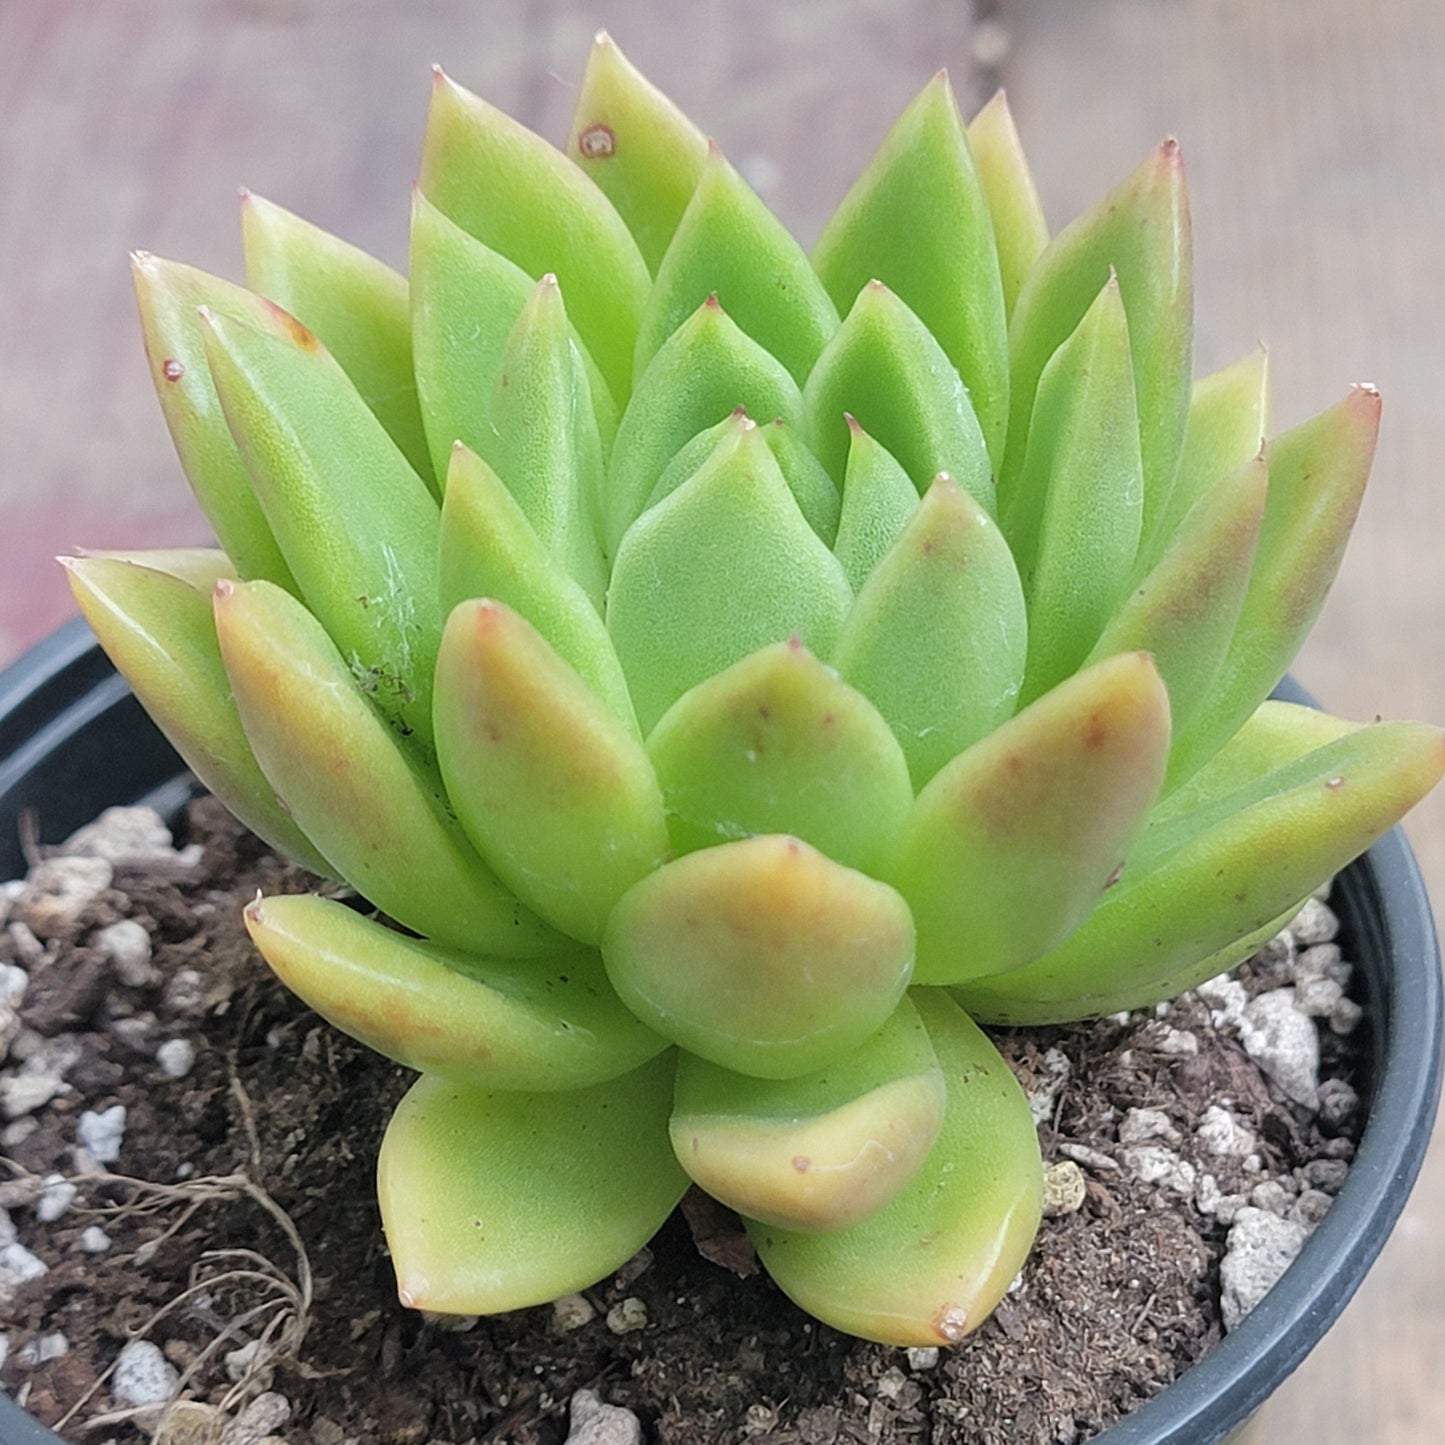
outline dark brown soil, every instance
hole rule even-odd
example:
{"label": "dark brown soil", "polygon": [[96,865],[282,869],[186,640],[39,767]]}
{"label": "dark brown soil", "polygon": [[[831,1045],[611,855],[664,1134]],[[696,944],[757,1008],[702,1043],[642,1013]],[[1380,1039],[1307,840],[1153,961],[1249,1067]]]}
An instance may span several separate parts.
{"label": "dark brown soil", "polygon": [[[0,933],[0,957],[24,961],[32,978],[11,1060],[68,1036],[80,1049],[64,1093],[5,1129],[12,1169],[0,1168],[0,1199],[49,1273],[21,1285],[0,1321],[11,1347],[0,1383],[72,1440],[131,1442],[152,1437],[133,1422],[82,1430],[81,1421],[118,1409],[100,1378],[125,1342],[143,1328],[180,1370],[199,1361],[186,1392],[235,1414],[262,1389],[284,1395],[291,1412],[270,1437],[297,1445],[451,1445],[487,1441],[555,1445],[566,1437],[568,1399],[584,1386],[641,1417],[645,1439],[679,1445],[732,1441],[1046,1445],[1079,1442],[1161,1388],[1221,1338],[1217,1273],[1226,1227],[1193,1200],[1118,1168],[1120,1122],[1133,1106],[1164,1110],[1189,1154],[1193,1125],[1223,1097],[1259,1136],[1258,1163],[1208,1161],[1225,1194],[1277,1176],[1292,1197],[1321,1176],[1304,1166],[1352,1153],[1347,1137],[1326,1138],[1310,1116],[1282,1104],[1234,1040],[1191,998],[1168,1013],[1007,1035],[1000,1040],[1026,1082],[1047,1074],[1061,1050],[1073,1067],[1040,1132],[1048,1160],[1094,1148],[1083,1207],[1047,1221],[1021,1283],[973,1339],[940,1359],[852,1340],[806,1318],[759,1272],[742,1279],[698,1251],[747,1265],[733,1222],[702,1210],[677,1215],[624,1273],[586,1292],[595,1316],[565,1331],[549,1306],[476,1323],[427,1320],[398,1307],[371,1184],[380,1132],[409,1075],[333,1031],[285,993],[251,951],[240,922],[241,905],[257,891],[301,891],[312,880],[276,861],[208,800],[191,809],[188,835],[206,846],[202,864],[171,879],[124,871],[61,941]],[[129,1111],[117,1174],[81,1184],[79,1197],[57,1221],[40,1226],[30,1212],[37,1176],[73,1175],[78,1114],[118,1103]],[[154,940],[154,980],[125,986],[90,940],[101,924],[137,918]],[[235,1385],[221,1356],[263,1336],[290,1348]],[[155,1062],[158,1043],[182,1037],[195,1045],[195,1067],[177,1080]],[[38,1367],[19,1359],[27,1341],[61,1331],[69,1350]],[[625,1299],[642,1302],[646,1326],[618,1334],[607,1314]],[[1167,1051],[1166,1028],[1192,1030],[1202,1049],[1197,1057]],[[84,1253],[81,1232],[99,1223],[112,1240],[105,1253]],[[308,1269],[266,1199],[293,1223]],[[1335,1044],[1332,1073],[1349,1072]]]}

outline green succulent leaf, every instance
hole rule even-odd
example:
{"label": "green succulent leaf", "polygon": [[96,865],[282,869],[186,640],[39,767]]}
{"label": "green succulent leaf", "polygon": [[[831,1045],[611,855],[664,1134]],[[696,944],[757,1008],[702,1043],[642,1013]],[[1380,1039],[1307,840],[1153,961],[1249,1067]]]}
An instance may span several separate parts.
{"label": "green succulent leaf", "polygon": [[1286,765],[1357,730],[1358,726],[1311,707],[1272,699],[1266,700],[1218,752],[1185,782],[1162,797],[1150,812],[1148,837],[1159,838],[1164,826],[1247,786]]}
{"label": "green succulent leaf", "polygon": [[841,502],[838,487],[805,443],[797,428],[779,416],[762,428],[763,435],[803,516],[826,547],[834,547],[840,518]]}
{"label": "green succulent leaf", "polygon": [[1247,589],[1265,507],[1268,472],[1263,456],[1256,456],[1204,494],[1185,519],[1168,550],[1106,626],[1088,661],[1093,662],[1124,651],[1148,650],[1168,688],[1173,731],[1181,733],[1192,719],[1207,709],[1212,687],[1230,645]]}
{"label": "green succulent leaf", "polygon": [[1211,707],[1179,737],[1170,769],[1170,786],[1188,776],[1232,735],[1277,685],[1311,629],[1338,570],[1368,479],[1379,425],[1380,397],[1375,388],[1361,385],[1331,409],[1274,439],[1268,449],[1268,494],[1251,578],[1230,648],[1211,691]]}
{"label": "green succulent leaf", "polygon": [[601,947],[609,978],[626,1005],[655,1031],[724,1068],[765,1078],[791,1078],[824,1068],[872,1035],[895,1009],[910,978],[914,946],[913,926],[906,903],[891,887],[834,862],[798,839],[782,835],[762,835],[689,853],[642,879],[621,899],[608,924]]}
{"label": "green succulent leaf", "polygon": [[1016,970],[1061,942],[1089,916],[1116,877],[1162,781],[1168,751],[1169,713],[1165,687],[1146,654],[1126,654],[1095,665],[1060,685],[949,763],[920,793],[885,875],[908,900],[918,927],[917,983],[952,984]]}
{"label": "green succulent leaf", "polygon": [[761,1080],[732,1072],[688,1054],[680,1054],[670,1132],[674,1151],[691,1178],[708,1193],[749,1218],[788,1229],[807,1231],[843,1228],[861,1221],[892,1200],[921,1167],[942,1126],[947,1092],[939,1062],[919,1014],[906,997],[878,1032],[833,1066],[793,1080]]}
{"label": "green succulent leaf", "polygon": [[947,472],[962,484],[991,516],[994,512],[993,484],[987,449],[968,395],[955,367],[916,314],[882,282],[870,281],[862,290],[810,376],[804,392],[812,450],[834,479],[843,479],[851,440],[850,415],[897,458],[921,494],[939,472]]}
{"label": "green succulent leaf", "polygon": [[967,125],[966,134],[978,181],[987,203],[993,229],[1006,314],[1011,316],[1023,282],[1050,240],[1048,227],[1030,168],[1004,91],[1000,89]]}
{"label": "green succulent leaf", "polygon": [[[509,338],[533,292],[535,284],[522,269],[457,226],[417,191],[413,197],[410,263],[411,328],[417,386],[436,476],[445,479],[452,447],[459,439],[478,452],[488,447],[491,396],[498,383]],[[610,446],[617,428],[616,408],[608,387],[585,349],[577,342],[588,379],[588,391],[605,453]]]}
{"label": "green succulent leaf", "polygon": [[598,535],[604,468],[602,444],[593,412],[585,368],[571,335],[563,302],[555,277],[544,276],[523,308],[503,350],[486,426],[479,430],[480,454],[507,486],[538,535],[601,611],[608,571]]}
{"label": "green succulent leaf", "polygon": [[748,416],[796,423],[802,412],[802,399],[795,384],[780,363],[737,328],[715,300],[710,298],[669,338],[641,378],[619,428],[609,467],[604,512],[604,540],[614,560],[623,535],[642,511],[672,459],[697,435],[741,408]]}
{"label": "green succulent leaf", "polygon": [[1075,330],[1049,361],[1038,384],[1025,464],[1002,517],[1028,600],[1030,652],[1021,694],[1030,702],[1078,669],[1125,594],[1133,570],[1142,528],[1144,492],[1127,320],[1117,281],[1112,275]]}
{"label": "green succulent leaf", "polygon": [[595,944],[614,904],[632,884],[663,861],[669,851],[662,797],[653,768],[641,744],[527,621],[500,602],[479,599],[459,604],[447,621],[436,670],[436,730],[438,758],[448,795],[470,840],[501,878],[542,917],[571,937]]}
{"label": "green succulent leaf", "polygon": [[[796,429],[778,418],[760,429],[804,518],[826,545],[832,545],[837,529],[840,506],[838,492],[831,478],[797,435]],[[740,406],[731,415],[700,432],[682,446],[667,465],[647,501],[647,509],[656,505],[696,473],[730,432],[754,425]],[[917,499],[909,483],[910,495]]]}
{"label": "green succulent leaf", "polygon": [[697,684],[668,709],[649,736],[647,746],[665,796],[673,851],[678,854],[760,833],[789,833],[845,866],[868,872],[888,848],[913,802],[906,760],[886,722],[869,702],[795,640],[766,647]]}
{"label": "green succulent leaf", "polygon": [[629,62],[605,31],[597,36],[586,68],[568,137],[567,155],[599,186],[628,226],[647,265],[655,273],[697,185],[707,153],[708,141],[687,116]]}
{"label": "green succulent leaf", "polygon": [[437,493],[439,483],[432,470],[416,390],[412,358],[407,280],[377,259],[251,192],[242,197],[242,227],[248,288],[278,304],[315,333],[340,365],[417,474]]}
{"label": "green succulent leaf", "polygon": [[793,1232],[750,1221],[748,1231],[768,1272],[797,1305],[833,1327],[883,1344],[922,1347],[956,1344],[985,1320],[1020,1270],[1039,1224],[1043,1173],[1036,1131],[1022,1089],[993,1045],[952,1000],[937,990],[915,990],[912,997],[928,1031],[948,1088],[942,1133],[919,1171],[893,1201],[851,1227],[820,1233]]}
{"label": "green succulent leaf", "polygon": [[632,1017],[612,992],[596,952],[574,948],[536,959],[510,960],[448,950],[402,934],[333,901],[315,896],[257,897],[245,910],[246,928],[262,956],[289,989],[337,1028],[406,1067],[478,1087],[548,1092],[585,1088],[630,1072],[663,1051],[667,1044]]}
{"label": "green succulent leaf", "polygon": [[1176,143],[1169,139],[1159,146],[1134,173],[1055,237],[1023,282],[1010,323],[1011,380],[1008,440],[999,484],[1001,504],[1007,513],[1016,482],[1022,472],[1040,378],[1053,353],[1072,335],[1114,268],[1127,317],[1137,401],[1144,482],[1143,534],[1151,536],[1155,519],[1169,507],[1189,405],[1192,350],[1192,262],[1187,200],[1182,161]]}
{"label": "green succulent leaf", "polygon": [[358,687],[352,671],[320,625],[299,602],[270,583],[218,583],[214,603],[220,650],[245,733],[259,765],[284,807],[334,869],[370,901],[405,926],[447,946],[488,955],[529,957],[555,949],[556,937],[503,888],[446,814],[434,781],[416,769]]}
{"label": "green succulent leaf", "polygon": [[760,431],[750,425],[726,435],[706,464],[685,484],[633,524],[618,551],[609,593],[607,625],[631,684],[633,701],[645,733],[687,689],[760,648],[795,635],[821,658],[828,658],[853,597],[840,565],[804,520]]}
{"label": "green succulent leaf", "polygon": [[568,300],[573,321],[617,402],[625,401],[632,388],[632,354],[650,283],[649,271],[626,225],[598,186],[566,157],[521,124],[452,81],[437,68],[421,164],[419,188],[429,201],[468,233],[521,268],[533,282],[548,272],[556,275]]}
{"label": "green succulent leaf", "polygon": [[594,39],[566,141],[567,155],[592,178],[623,219],[650,270],[654,273],[694,192],[708,153],[708,137],[634,66],[604,29]]}
{"label": "green succulent leaf", "polygon": [[712,143],[696,187],[659,268],[641,320],[633,372],[640,376],[665,342],[709,295],[714,295],[742,330],[779,360],[801,386],[838,323],[838,314],[799,245]]}
{"label": "green succulent leaf", "polygon": [[1177,478],[1167,506],[1157,515],[1153,532],[1141,549],[1141,562],[1153,566],[1200,499],[1262,451],[1268,429],[1270,393],[1268,354],[1262,345],[1233,364],[1198,380],[1194,385]]}
{"label": "green succulent leaf", "polygon": [[475,598],[492,598],[524,616],[629,730],[640,737],[627,683],[602,617],[588,596],[539,539],[514,497],[485,462],[459,442],[454,448],[442,510],[439,547],[440,598],[443,613],[448,615],[458,603]]}
{"label": "green succulent leaf", "polygon": [[[239,580],[233,562],[222,549],[215,547],[179,547],[152,549],[85,549],[78,558],[57,558],[75,578],[77,570],[72,564],[93,562],[126,564],[185,583],[202,597],[209,613],[210,600],[215,584],[222,580]],[[148,579],[137,579],[135,599],[140,608],[145,608]],[[89,580],[101,578],[109,569],[91,569],[83,566],[79,572]],[[124,574],[114,572],[118,587],[123,585],[119,580]]]}
{"label": "green succulent leaf", "polygon": [[403,1306],[447,1313],[490,1314],[542,1304],[587,1287],[613,1272],[647,1242],[675,1207],[689,1183],[667,1144],[674,1067],[670,1053],[605,1084],[559,1093],[505,1092],[424,1075],[405,1096],[387,1128],[378,1163],[378,1192],[386,1237]]}
{"label": "green succulent leaf", "polygon": [[860,589],[879,561],[892,547],[919,505],[918,490],[898,462],[849,415],[850,441],[834,550],[855,592]]}
{"label": "green succulent leaf", "polygon": [[[995,465],[1001,456],[1009,407],[1008,349],[1004,297],[993,225],[948,77],[941,71],[901,116],[825,228],[812,260],[840,313],[847,311],[870,280],[881,280],[907,304],[936,339],[969,390],[982,434]],[[951,470],[963,480],[969,473],[941,461],[929,471]],[[868,427],[875,425],[864,411],[848,407]],[[890,437],[880,429],[880,438],[896,452]]]}
{"label": "green succulent leaf", "polygon": [[964,1006],[983,1020],[1011,1023],[1053,1022],[1148,1005],[1193,986],[1247,956],[1261,936],[1323,881],[1369,846],[1435,785],[1445,770],[1445,750],[1439,730],[1418,723],[1381,723],[1355,730],[1232,791],[1173,815],[1144,834],[1120,881],[1083,925],[1057,949],[1007,977],[982,979],[959,991]]}
{"label": "green succulent leaf", "polygon": [[240,821],[278,851],[320,875],[335,874],[287,812],[258,765],[243,730],[219,650],[210,590],[226,572],[215,560],[225,555],[208,549],[202,555],[178,559],[174,553],[157,554],[158,570],[143,553],[63,559],[75,601],[107,654],[189,769]]}
{"label": "green succulent leaf", "polygon": [[295,320],[282,338],[206,311],[206,356],[227,420],[268,520],[308,606],[365,684],[375,706],[403,738],[414,737],[421,753],[429,747],[431,678],[441,623],[434,594],[439,516],[436,502],[322,344]]}
{"label": "green succulent leaf", "polygon": [[207,364],[200,306],[260,328],[280,329],[284,325],[275,308],[251,292],[196,269],[139,251],[133,255],[133,276],[150,371],[162,411],[183,468],[202,511],[241,577],[267,579],[294,592],[298,588],[251,486],[251,482],[225,418]]}
{"label": "green succulent leaf", "polygon": [[915,789],[923,786],[948,761],[1013,714],[1024,666],[1027,629],[1018,575],[1006,543],[987,513],[950,477],[938,476],[895,542],[868,577],[846,618],[833,660],[841,676],[871,700],[890,725],[906,757]]}

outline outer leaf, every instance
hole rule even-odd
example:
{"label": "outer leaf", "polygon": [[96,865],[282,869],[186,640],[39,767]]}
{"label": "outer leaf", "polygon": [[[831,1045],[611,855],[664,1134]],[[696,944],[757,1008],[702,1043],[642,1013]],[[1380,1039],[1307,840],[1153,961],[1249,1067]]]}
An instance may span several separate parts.
{"label": "outer leaf", "polygon": [[528,622],[497,601],[479,600],[461,603],[449,617],[437,663],[436,724],[438,758],[451,802],[468,837],[506,883],[543,918],[574,938],[596,943],[611,907],[632,884],[664,860],[668,849],[662,797],[653,768],[641,745]]}
{"label": "outer leaf", "polygon": [[320,338],[420,477],[435,494],[439,488],[430,464],[413,371],[407,280],[373,257],[251,192],[242,192],[242,223],[248,287],[282,306]]}
{"label": "outer leaf", "polygon": [[201,306],[259,327],[278,329],[284,324],[266,301],[246,290],[195,269],[141,252],[133,254],[133,275],[150,370],[164,416],[179,457],[201,509],[242,578],[264,578],[295,592],[296,585],[259,503],[226,422],[207,367],[202,327],[196,310]]}
{"label": "outer leaf", "polygon": [[1074,331],[1115,268],[1128,318],[1138,410],[1145,490],[1144,532],[1151,534],[1155,517],[1167,508],[1176,471],[1189,403],[1192,342],[1192,259],[1184,171],[1176,142],[1167,139],[1133,174],[1055,237],[1022,284],[1010,325],[1011,381],[1008,441],[999,481],[1001,505],[1008,509],[1011,490],[1025,463],[1024,452],[1039,380],[1050,357]]}
{"label": "outer leaf", "polygon": [[1188,780],[1159,800],[1151,811],[1147,836],[1154,839],[1164,826],[1260,780],[1277,769],[1297,762],[1308,754],[1357,730],[1359,725],[1342,720],[1315,708],[1272,699],[1265,701],[1224,746]]}
{"label": "outer leaf", "polygon": [[1091,662],[1125,651],[1144,650],[1150,652],[1169,692],[1172,726],[1177,733],[1208,703],[1210,690],[1230,645],[1247,588],[1264,511],[1268,473],[1263,456],[1257,456],[1200,498],[1161,560],[1112,618],[1089,656]]}
{"label": "outer leaf", "polygon": [[602,948],[608,975],[625,1004],[648,1025],[701,1057],[735,1071],[773,1079],[794,1077],[824,1068],[864,1042],[893,1013],[910,978],[914,941],[907,905],[891,887],[831,861],[795,837],[762,835],[691,853],[650,874],[624,896],[608,922]]}
{"label": "outer leaf", "polygon": [[1022,693],[1029,702],[1077,670],[1127,591],[1141,534],[1144,496],[1128,328],[1117,282],[1112,276],[1075,331],[1049,362],[1039,383],[1025,464],[1003,519],[1029,601],[1029,657]]}
{"label": "outer leaf", "polygon": [[595,184],[563,155],[516,121],[454,83],[437,68],[422,158],[420,188],[430,201],[466,231],[522,268],[533,281],[549,271],[558,277],[579,332],[606,379],[614,401],[624,402],[632,386],[632,352],[650,281],[646,264],[621,218]]}
{"label": "outer leaf", "polygon": [[946,476],[937,478],[892,547],[869,575],[845,621],[834,659],[841,676],[871,700],[889,724],[903,749],[915,789],[924,785],[946,762],[1013,714],[1024,667],[1027,632],[1023,596],[1013,559],[999,530],[973,499]]}
{"label": "outer leaf", "polygon": [[1034,181],[1004,91],[1000,89],[967,126],[967,137],[979,183],[986,199],[994,233],[1006,313],[1011,315],[1024,279],[1049,242],[1049,231]]}
{"label": "outer leaf", "polygon": [[1336,574],[1368,480],[1379,423],[1380,397],[1373,387],[1360,386],[1332,409],[1276,438],[1269,447],[1269,491],[1251,579],[1231,645],[1212,692],[1212,706],[1179,738],[1170,767],[1171,785],[1186,777],[1224,743],[1278,683],[1313,625]]}
{"label": "outer leaf", "polygon": [[1168,696],[1147,655],[1129,654],[1100,663],[1062,684],[954,760],[920,793],[891,866],[884,873],[909,901],[918,926],[917,982],[947,985],[1015,970],[1064,940],[1088,915],[1117,874],[1162,780],[1169,738]]}
{"label": "outer leaf", "polygon": [[618,551],[609,594],[607,625],[627,674],[644,733],[690,687],[762,647],[795,635],[821,657],[829,657],[852,596],[839,564],[804,521],[759,430],[750,427],[724,439],[707,463],[683,486],[636,521]]}
{"label": "outer leaf", "polygon": [[482,456],[494,469],[517,500],[536,533],[601,611],[608,572],[597,533],[597,513],[602,496],[603,454],[584,367],[571,335],[556,278],[548,275],[541,279],[522,311],[504,347],[486,425],[478,430]]}
{"label": "outer leaf", "polygon": [[890,550],[919,504],[917,489],[897,461],[849,415],[850,445],[844,478],[840,517],[834,549],[855,591],[860,589],[880,559]]}
{"label": "outer leaf", "polygon": [[715,1198],[753,1219],[800,1231],[843,1228],[866,1218],[894,1198],[923,1163],[942,1126],[947,1092],[936,1054],[915,1008],[906,997],[879,1032],[831,1068],[791,1080],[758,1080],[723,1069],[687,1054],[680,1055],[670,1135],[676,1155],[695,1182]]}
{"label": "outer leaf", "polygon": [[217,644],[209,585],[203,590],[174,573],[167,553],[165,570],[152,570],[136,552],[129,561],[111,557],[62,558],[74,598],[102,646],[158,726],[196,776],[241,822],[277,850],[315,872],[331,877],[334,871],[288,814],[259,768],[243,731]]}
{"label": "outer leaf", "polygon": [[257,897],[244,911],[252,941],[284,984],[332,1024],[403,1066],[477,1087],[553,1092],[588,1087],[631,1071],[666,1048],[663,1040],[643,1027],[615,998],[596,953],[578,949],[520,962],[446,950],[391,930],[341,904],[315,896]]}
{"label": "outer leaf", "polygon": [[799,1306],[835,1328],[886,1344],[924,1346],[954,1345],[986,1319],[1021,1268],[1039,1224],[1042,1188],[1037,1135],[1024,1095],[1009,1068],[984,1035],[950,999],[933,990],[917,990],[912,997],[926,1025],[948,1085],[948,1100],[941,1135],[920,1171],[893,1202],[852,1227],[820,1234],[792,1233],[752,1222],[748,1230],[769,1273]]}
{"label": "outer leaf", "polygon": [[544,1303],[596,1283],[629,1259],[663,1223],[688,1185],[665,1140],[673,1076],[672,1058],[666,1055],[617,1080],[565,1093],[492,1092],[423,1075],[399,1105],[383,1140],[378,1167],[378,1191],[387,1242],[397,1274],[399,1299],[407,1307],[462,1314],[495,1313]]}
{"label": "outer leaf", "polygon": [[125,563],[184,582],[199,593],[205,602],[208,614],[211,594],[216,582],[223,579],[239,580],[233,563],[224,551],[216,547],[80,550],[78,559],[61,558],[56,559],[69,568],[74,560]]}
{"label": "outer leaf", "polygon": [[404,736],[416,734],[421,751],[429,746],[431,675],[441,626],[431,582],[436,573],[438,505],[332,358],[299,322],[284,341],[207,311],[207,358],[226,416],[269,521],[308,606],[346,657],[380,713]]}
{"label": "outer leaf", "polygon": [[758,833],[790,833],[846,866],[868,871],[888,847],[912,804],[907,763],[886,722],[867,700],[794,640],[764,648],[692,688],[667,710],[646,743],[665,796],[672,847],[677,854]]}
{"label": "outer leaf", "polygon": [[707,152],[707,140],[677,106],[642,76],[605,31],[598,34],[590,54],[568,138],[567,155],[596,182],[626,223],[650,269],[655,273],[697,183]]}
{"label": "outer leaf", "polygon": [[1130,869],[1084,925],[1058,949],[1005,978],[980,980],[960,992],[964,1005],[982,1019],[1013,1023],[1042,1023],[1147,1005],[1201,982],[1246,957],[1265,927],[1272,928],[1313,889],[1364,850],[1428,792],[1445,772],[1445,750],[1439,730],[1415,723],[1380,723],[1351,733],[1232,796],[1166,825],[1174,846]]}
{"label": "outer leaf", "polygon": [[[526,272],[461,229],[417,192],[413,198],[411,237],[411,322],[417,384],[436,476],[445,479],[452,445],[460,439],[475,451],[486,445],[488,415],[492,393],[500,377],[502,357],[512,330],[535,287]],[[605,381],[579,343],[589,383],[588,390],[605,451],[616,432],[616,409]]]}
{"label": "outer leaf", "polygon": [[[814,253],[814,263],[840,313],[853,306],[862,287],[880,278],[919,316],[968,386],[990,457],[1000,460],[1009,408],[1008,354],[1004,298],[993,224],[947,75],[941,71],[902,115],[826,227]],[[954,470],[963,479],[968,473],[942,462],[931,470]],[[871,430],[873,423],[862,411],[849,407]],[[896,452],[890,438],[880,431],[880,438]]]}
{"label": "outer leaf", "polygon": [[1140,559],[1151,566],[1170,543],[1187,515],[1205,494],[1261,452],[1268,429],[1270,383],[1267,351],[1261,346],[1237,362],[1197,381],[1194,385],[1177,479],[1167,507],[1159,514],[1153,535],[1145,540]]}
{"label": "outer leaf", "polygon": [[370,901],[404,925],[449,947],[499,956],[535,956],[556,948],[556,937],[504,889],[446,816],[432,782],[418,774],[358,689],[348,666],[316,620],[293,598],[268,583],[221,583],[216,588],[215,613],[220,647],[245,732],[261,768],[287,811],[337,870]]}
{"label": "outer leaf", "polygon": [[921,493],[941,470],[955,477],[992,516],[994,509],[993,488],[987,451],[968,394],[951,362],[917,316],[883,284],[870,282],[862,291],[807,382],[805,396],[812,449],[833,477],[842,479],[851,438],[847,417],[852,416],[896,457]]}
{"label": "outer leaf", "polygon": [[525,617],[635,735],[637,725],[625,678],[601,616],[578,584],[563,569],[539,539],[514,498],[487,464],[459,442],[454,450],[442,512],[439,555],[440,594],[443,613],[449,613],[460,602],[479,597],[493,598]]}
{"label": "outer leaf", "polygon": [[609,468],[604,506],[604,541],[614,561],[623,535],[641,512],[672,457],[694,436],[741,408],[750,416],[796,422],[802,413],[801,395],[783,367],[737,327],[711,298],[668,340],[644,374],[620,424]]}
{"label": "outer leaf", "polygon": [[642,317],[633,367],[639,377],[668,338],[711,295],[715,295],[742,330],[779,360],[801,386],[837,325],[838,314],[799,245],[712,143],[691,200],[659,268]]}

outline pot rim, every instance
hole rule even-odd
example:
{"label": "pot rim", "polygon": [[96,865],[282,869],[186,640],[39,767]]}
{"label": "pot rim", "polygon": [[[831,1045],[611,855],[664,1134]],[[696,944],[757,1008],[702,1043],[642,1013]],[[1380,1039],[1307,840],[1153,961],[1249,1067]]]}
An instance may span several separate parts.
{"label": "pot rim", "polygon": [[[1094,1437],[1105,1445],[1195,1445],[1220,1439],[1255,1412],[1317,1344],[1356,1291],[1401,1212],[1421,1167],[1440,1096],[1442,1068],[1442,988],[1438,939],[1423,880],[1402,829],[1395,827],[1340,876],[1337,892],[1353,931],[1354,952],[1366,987],[1373,1073],[1365,1131],[1341,1192],[1287,1271],[1242,1324],[1150,1401]],[[86,821],[112,802],[138,802],[170,784],[180,766],[161,772],[169,751],[79,618],[35,645],[0,674],[0,803],[9,811],[11,793],[66,743],[97,724],[148,729],[133,766],[107,770],[104,781],[115,789],[90,808]],[[62,1441],[0,1391],[0,1445],[63,1445]],[[1314,700],[1287,678],[1276,695],[1312,704]]]}

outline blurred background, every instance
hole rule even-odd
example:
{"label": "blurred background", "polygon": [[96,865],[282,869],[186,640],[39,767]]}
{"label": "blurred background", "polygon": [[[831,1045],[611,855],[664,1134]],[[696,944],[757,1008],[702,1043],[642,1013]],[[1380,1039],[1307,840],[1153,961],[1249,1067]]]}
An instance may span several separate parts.
{"label": "blurred background", "polygon": [[[1195,219],[1199,372],[1230,362],[1263,338],[1272,350],[1276,426],[1287,427],[1337,400],[1354,380],[1374,381],[1386,403],[1373,487],[1332,599],[1295,672],[1337,713],[1445,719],[1445,489],[1445,4],[1426,0],[689,0],[0,0],[0,664],[72,614],[54,554],[77,546],[178,545],[206,537],[172,454],[144,367],[125,257],[136,246],[240,278],[235,187],[242,184],[404,267],[408,203],[434,62],[556,141],[562,139],[591,34],[601,26],[709,131],[807,245],[912,93],[944,64],[969,111],[1005,84],[1055,228],[1125,174],[1166,133],[1183,142]],[[1438,1138],[1423,1179],[1380,1264],[1331,1336],[1267,1410],[1262,1441],[1434,1445],[1445,1432],[1445,1139]],[[1438,906],[1445,901],[1445,799],[1436,797],[1409,824]]]}

